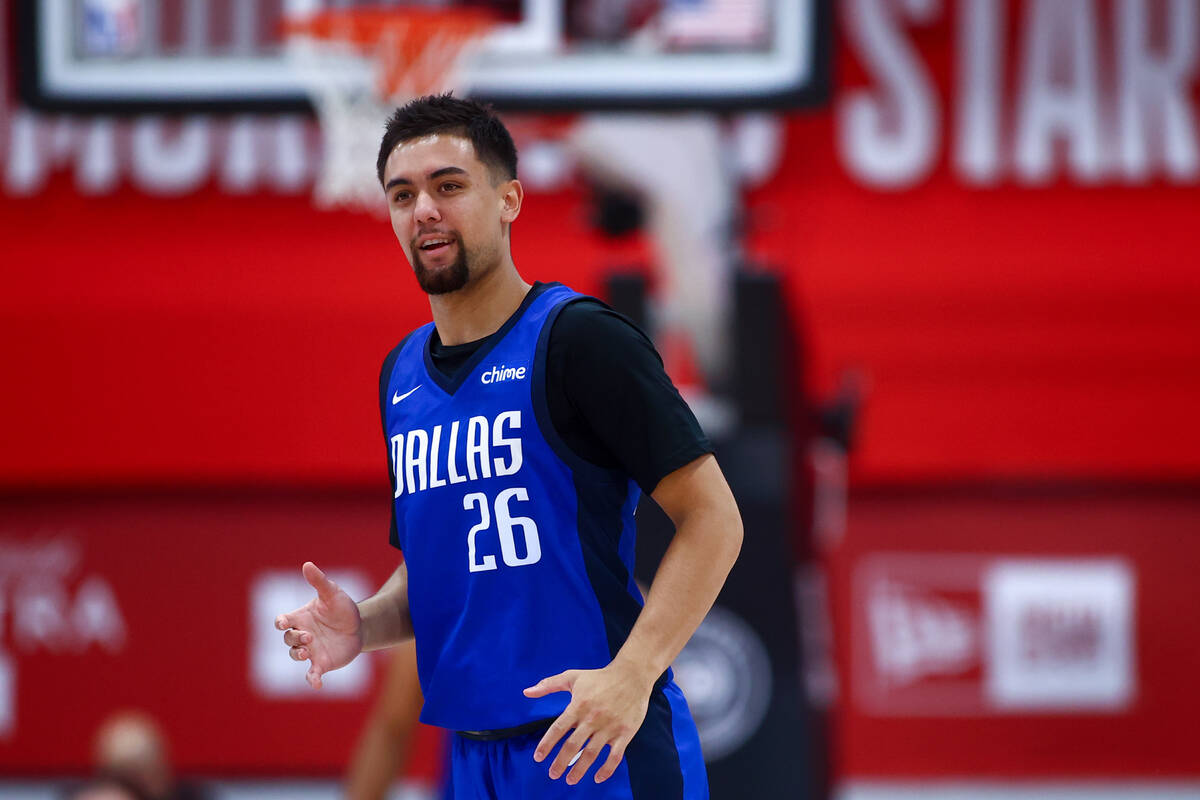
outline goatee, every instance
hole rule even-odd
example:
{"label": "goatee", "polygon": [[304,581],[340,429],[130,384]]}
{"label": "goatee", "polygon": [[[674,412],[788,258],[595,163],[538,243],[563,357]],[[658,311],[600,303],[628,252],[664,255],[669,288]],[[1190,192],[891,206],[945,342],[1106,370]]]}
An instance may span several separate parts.
{"label": "goatee", "polygon": [[423,263],[420,249],[414,249],[414,273],[420,288],[429,295],[440,295],[450,293],[461,289],[468,282],[469,272],[465,253],[460,242],[458,255],[452,263],[435,270],[431,270]]}

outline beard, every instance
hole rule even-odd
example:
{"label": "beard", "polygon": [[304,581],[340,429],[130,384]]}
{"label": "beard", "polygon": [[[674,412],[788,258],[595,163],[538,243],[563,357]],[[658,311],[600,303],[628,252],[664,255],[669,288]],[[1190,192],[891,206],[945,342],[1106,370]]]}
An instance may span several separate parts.
{"label": "beard", "polygon": [[465,249],[460,239],[457,243],[458,253],[454,261],[433,271],[424,262],[419,248],[413,249],[413,261],[414,273],[420,288],[428,295],[440,295],[457,291],[465,286],[469,278],[469,271]]}

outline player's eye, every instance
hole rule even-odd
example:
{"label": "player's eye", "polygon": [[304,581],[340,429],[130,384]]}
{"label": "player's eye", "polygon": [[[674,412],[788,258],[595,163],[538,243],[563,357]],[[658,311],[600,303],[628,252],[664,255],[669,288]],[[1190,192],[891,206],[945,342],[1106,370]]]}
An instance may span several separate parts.
{"label": "player's eye", "polygon": [[401,191],[396,193],[393,197],[393,202],[400,203],[405,202],[411,198],[411,193],[405,191]]}
{"label": "player's eye", "polygon": [[453,182],[446,182],[441,185],[442,191],[454,191],[462,188],[461,185]]}

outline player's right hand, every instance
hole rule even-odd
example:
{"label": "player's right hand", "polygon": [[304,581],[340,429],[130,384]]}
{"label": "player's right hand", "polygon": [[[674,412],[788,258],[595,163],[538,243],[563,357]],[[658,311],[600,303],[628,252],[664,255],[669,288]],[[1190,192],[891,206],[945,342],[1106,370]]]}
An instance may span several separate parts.
{"label": "player's right hand", "polygon": [[322,674],[349,664],[361,651],[363,645],[360,615],[356,603],[312,562],[306,562],[301,569],[305,579],[317,592],[317,597],[294,611],[277,616],[274,627],[284,632],[284,643],[290,647],[289,655],[294,660],[311,662],[305,678],[313,689],[322,688]]}

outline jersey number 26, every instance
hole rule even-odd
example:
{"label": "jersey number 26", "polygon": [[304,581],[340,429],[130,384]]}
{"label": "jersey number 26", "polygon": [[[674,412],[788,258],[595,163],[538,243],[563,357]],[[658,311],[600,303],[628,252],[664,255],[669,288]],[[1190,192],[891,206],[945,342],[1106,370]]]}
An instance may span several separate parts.
{"label": "jersey number 26", "polygon": [[[497,496],[494,503],[495,517],[502,559],[505,565],[512,567],[534,564],[541,559],[540,541],[536,524],[530,517],[511,515],[509,507],[510,500],[529,501],[528,492],[523,486],[503,490]],[[476,507],[480,514],[480,522],[470,529],[467,535],[468,555],[468,564],[470,572],[477,572],[497,569],[495,555],[490,554],[479,557],[477,553],[476,536],[481,532],[488,530],[491,525],[488,497],[480,491],[465,495],[463,502],[464,511]],[[517,553],[514,528],[519,528],[523,533],[525,554],[522,558]]]}

